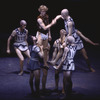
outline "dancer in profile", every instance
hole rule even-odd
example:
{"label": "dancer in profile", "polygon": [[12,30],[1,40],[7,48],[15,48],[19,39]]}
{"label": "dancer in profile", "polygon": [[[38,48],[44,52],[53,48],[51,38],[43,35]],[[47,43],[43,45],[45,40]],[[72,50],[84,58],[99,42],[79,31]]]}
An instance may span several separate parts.
{"label": "dancer in profile", "polygon": [[[38,45],[37,40],[35,36],[31,36],[33,41],[33,45],[31,46],[29,50],[30,50],[30,55],[31,57],[29,61],[28,68],[30,71],[30,77],[29,82],[31,90],[32,95],[39,96],[40,96],[40,70],[41,68],[40,59],[43,59],[44,54],[43,50],[43,46]],[[34,85],[33,83],[33,79],[35,79]],[[35,89],[32,88],[35,87]]]}
{"label": "dancer in profile", "polygon": [[24,59],[23,52],[29,59],[30,57],[30,52],[29,52],[27,39],[28,35],[28,29],[27,31],[26,26],[27,24],[25,20],[21,20],[20,23],[20,27],[17,28],[13,30],[11,35],[9,37],[7,41],[7,53],[10,54],[11,53],[10,50],[10,42],[13,37],[15,40],[14,44],[14,48],[18,57],[20,61],[20,73],[17,75],[23,75],[23,65]]}

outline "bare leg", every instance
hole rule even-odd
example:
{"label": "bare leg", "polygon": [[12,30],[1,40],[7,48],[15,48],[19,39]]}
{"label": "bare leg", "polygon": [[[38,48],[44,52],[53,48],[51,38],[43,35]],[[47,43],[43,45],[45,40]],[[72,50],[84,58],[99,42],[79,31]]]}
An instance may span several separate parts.
{"label": "bare leg", "polygon": [[40,87],[39,89],[40,81],[40,70],[36,70],[34,71],[35,81],[35,85],[36,91],[36,95],[40,95],[39,94]]}
{"label": "bare leg", "polygon": [[46,88],[46,83],[48,70],[44,68],[43,69],[42,83],[42,90],[45,90]]}
{"label": "bare leg", "polygon": [[47,63],[48,57],[48,39],[43,41],[43,46],[44,56],[43,60],[44,62],[44,66],[49,67]]}
{"label": "bare leg", "polygon": [[82,51],[81,52],[86,61],[87,64],[89,69],[91,72],[95,72],[95,70],[91,67],[90,62],[87,55],[85,48],[84,48],[80,50]]}
{"label": "bare leg", "polygon": [[59,91],[58,90],[58,86],[59,80],[59,71],[57,70],[55,70],[55,90]]}
{"label": "bare leg", "polygon": [[63,86],[62,90],[62,94],[65,94],[64,88],[64,84]]}
{"label": "bare leg", "polygon": [[19,49],[15,49],[16,53],[18,56],[20,60],[20,73],[17,75],[22,75],[23,73],[23,66],[24,58],[20,50]]}
{"label": "bare leg", "polygon": [[30,53],[30,51],[28,50],[23,53],[28,57],[27,63],[29,63]]}
{"label": "bare leg", "polygon": [[33,82],[34,74],[32,70],[30,73],[29,85],[30,83],[31,92],[33,95],[34,91],[33,86]]}
{"label": "bare leg", "polygon": [[63,74],[64,75],[63,78],[64,76],[63,81],[64,90],[66,94],[66,95],[70,95],[72,91],[72,82],[71,78],[72,72],[70,71],[64,71]]}

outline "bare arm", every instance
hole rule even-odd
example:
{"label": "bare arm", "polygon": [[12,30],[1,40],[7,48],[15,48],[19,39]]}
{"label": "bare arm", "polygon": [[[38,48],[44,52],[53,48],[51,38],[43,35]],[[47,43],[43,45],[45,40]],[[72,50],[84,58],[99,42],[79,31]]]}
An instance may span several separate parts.
{"label": "bare arm", "polygon": [[68,33],[69,31],[68,36],[71,36],[72,34],[72,29],[73,23],[72,22],[68,22]]}
{"label": "bare arm", "polygon": [[49,27],[48,31],[49,29],[48,34],[49,36],[48,37],[50,42],[52,38],[51,36],[51,32]]}
{"label": "bare arm", "polygon": [[87,42],[93,45],[99,45],[99,43],[95,43],[88,38],[83,35],[82,32],[81,33],[78,29],[77,32],[76,30],[77,34]]}
{"label": "bare arm", "polygon": [[64,49],[64,52],[61,60],[58,66],[57,65],[58,70],[62,65],[64,61],[66,58],[67,54],[69,50],[66,46]]}
{"label": "bare arm", "polygon": [[46,26],[40,17],[39,19],[38,17],[37,21],[41,27],[45,30],[49,29],[53,24],[55,24],[53,19],[52,22]]}
{"label": "bare arm", "polygon": [[26,41],[28,37],[28,30],[26,30],[26,35],[27,33],[26,37]]}
{"label": "bare arm", "polygon": [[10,51],[10,42],[13,36],[14,37],[16,33],[14,30],[11,35],[9,37],[7,41],[7,52],[9,55]]}
{"label": "bare arm", "polygon": [[52,57],[52,61],[53,60],[56,58],[57,52],[57,45],[56,40],[53,45],[54,49]]}
{"label": "bare arm", "polygon": [[57,48],[55,48],[53,52],[52,58],[52,62],[56,57],[57,53]]}
{"label": "bare arm", "polygon": [[57,21],[58,19],[62,18],[62,19],[64,18],[60,15],[58,15],[53,19]]}
{"label": "bare arm", "polygon": [[40,52],[38,53],[41,58],[43,58],[44,57],[43,46],[40,46]]}

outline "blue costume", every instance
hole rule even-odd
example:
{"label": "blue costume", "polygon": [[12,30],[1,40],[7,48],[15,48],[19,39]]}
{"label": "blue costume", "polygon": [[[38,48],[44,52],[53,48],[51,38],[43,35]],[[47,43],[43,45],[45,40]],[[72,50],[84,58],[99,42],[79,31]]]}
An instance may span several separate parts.
{"label": "blue costume", "polygon": [[28,68],[30,70],[35,70],[40,69],[41,66],[40,63],[39,59],[40,61],[40,57],[38,53],[40,52],[40,48],[36,45],[35,45],[33,46],[32,46],[29,48],[31,57],[29,61]]}

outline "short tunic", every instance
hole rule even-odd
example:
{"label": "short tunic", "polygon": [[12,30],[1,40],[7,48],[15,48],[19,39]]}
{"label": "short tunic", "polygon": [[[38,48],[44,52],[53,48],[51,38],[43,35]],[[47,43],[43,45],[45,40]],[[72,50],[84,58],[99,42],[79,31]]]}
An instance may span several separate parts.
{"label": "short tunic", "polygon": [[66,70],[64,71],[68,70],[72,70],[71,71],[75,70],[75,67],[74,60],[73,60],[76,53],[77,47],[77,45],[73,46],[72,45],[68,45],[69,50],[64,62],[62,66],[62,70]]}
{"label": "short tunic", "polygon": [[29,61],[28,68],[30,70],[35,70],[40,69],[41,64],[40,66],[40,60],[39,62],[40,57],[38,53],[40,52],[40,48],[36,45],[32,46],[29,47],[31,57]]}
{"label": "short tunic", "polygon": [[66,32],[69,33],[68,28],[68,22],[70,22],[70,20],[73,24],[72,31],[72,35],[75,39],[75,43],[77,46],[77,50],[79,50],[83,48],[84,48],[83,42],[80,37],[77,33],[77,30],[75,28],[75,24],[72,18],[71,17],[67,20],[64,20]]}
{"label": "short tunic", "polygon": [[25,28],[23,32],[21,32],[17,29],[19,28],[15,29],[16,33],[15,37],[15,41],[13,45],[15,46],[13,47],[20,49],[18,50],[24,51],[28,50],[28,43],[26,42],[26,38],[27,34]]}

